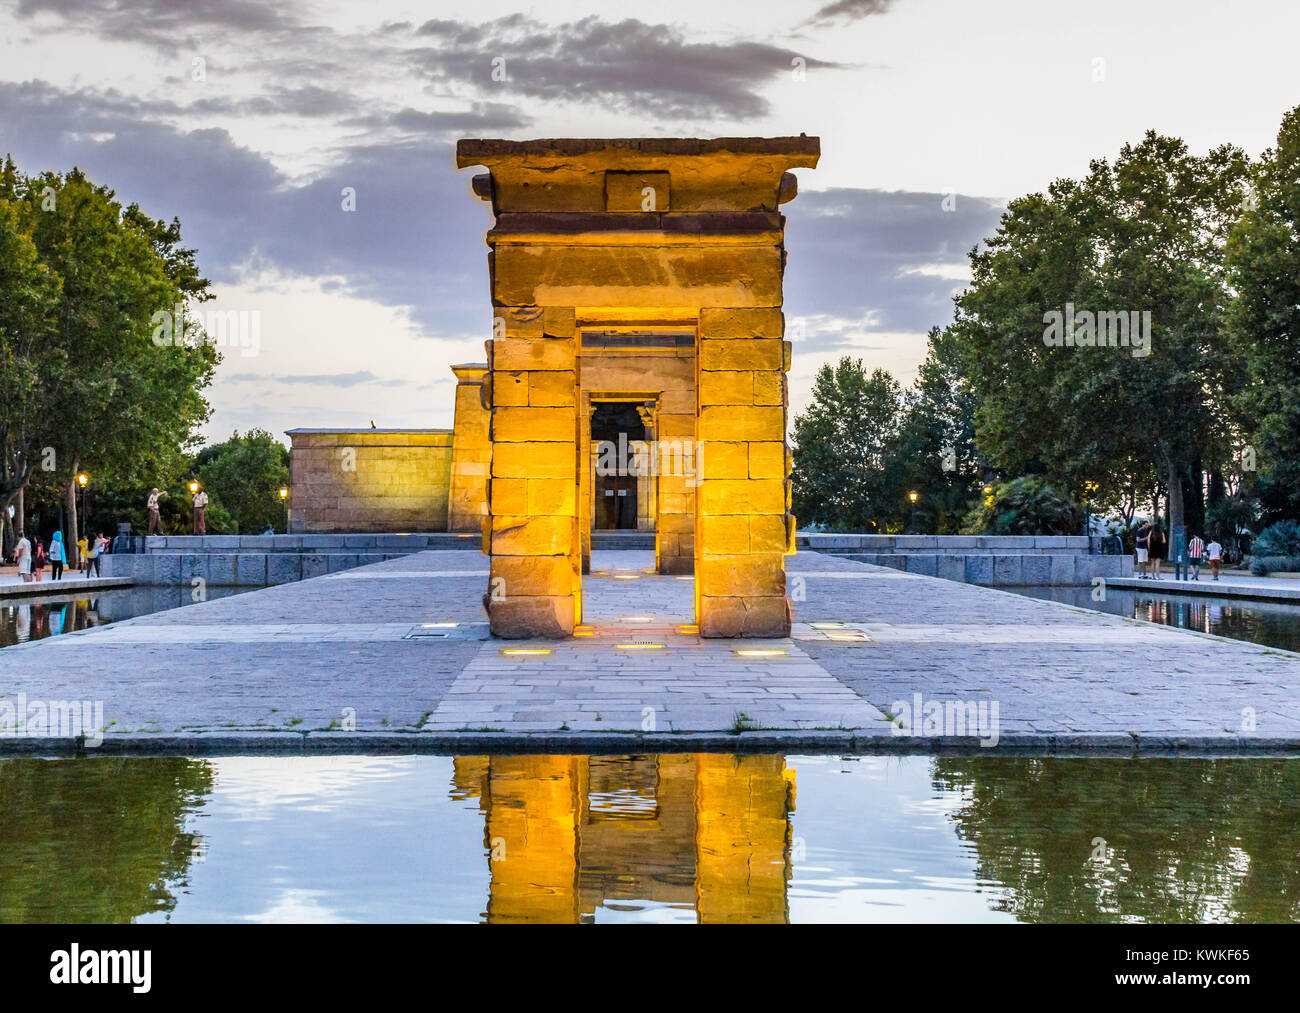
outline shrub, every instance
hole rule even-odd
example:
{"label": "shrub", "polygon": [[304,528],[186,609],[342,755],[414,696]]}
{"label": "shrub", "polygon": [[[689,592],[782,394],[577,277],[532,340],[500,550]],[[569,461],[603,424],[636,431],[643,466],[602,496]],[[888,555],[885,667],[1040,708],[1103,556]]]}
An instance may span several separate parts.
{"label": "shrub", "polygon": [[1300,525],[1294,520],[1284,520],[1275,523],[1264,529],[1256,539],[1252,547],[1252,555],[1256,557],[1283,556],[1300,556]]}
{"label": "shrub", "polygon": [[[1258,576],[1264,576],[1269,573],[1282,572],[1300,572],[1300,556],[1288,555],[1275,555],[1271,556],[1253,555],[1246,558],[1245,562],[1252,573]],[[1257,567],[1265,572],[1259,573],[1255,572]]]}
{"label": "shrub", "polygon": [[1081,532],[1084,512],[1073,502],[1060,494],[1042,478],[1037,476],[1025,476],[996,486],[992,495],[984,499],[966,518],[964,533],[1004,535],[1071,535]]}

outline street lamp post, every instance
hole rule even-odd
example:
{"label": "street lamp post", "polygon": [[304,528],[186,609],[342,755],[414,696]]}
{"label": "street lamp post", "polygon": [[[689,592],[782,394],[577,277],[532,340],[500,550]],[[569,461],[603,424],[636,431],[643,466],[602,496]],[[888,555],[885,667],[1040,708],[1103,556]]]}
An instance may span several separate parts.
{"label": "street lamp post", "polygon": [[283,525],[285,534],[289,534],[289,528],[287,508],[287,500],[289,493],[289,489],[282,486],[279,490],[279,495],[282,501],[283,509]]}
{"label": "street lamp post", "polygon": [[[81,491],[81,513],[79,529],[83,531],[88,524],[86,501],[86,493],[89,477],[85,472],[81,472],[75,477]],[[78,565],[84,565],[84,561],[78,558]]]}
{"label": "street lamp post", "polygon": [[913,534],[917,533],[916,522],[916,505],[918,498],[918,493],[914,491],[908,492],[908,497],[911,503],[911,518],[910,527]]}

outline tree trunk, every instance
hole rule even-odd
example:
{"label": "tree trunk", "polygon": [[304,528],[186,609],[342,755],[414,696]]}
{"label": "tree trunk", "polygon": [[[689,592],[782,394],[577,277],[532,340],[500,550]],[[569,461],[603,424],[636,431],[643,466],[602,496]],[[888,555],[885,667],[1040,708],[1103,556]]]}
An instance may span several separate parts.
{"label": "tree trunk", "polygon": [[14,526],[16,532],[25,531],[25,489],[21,486],[17,492],[15,503],[15,511]]}
{"label": "tree trunk", "polygon": [[77,487],[76,478],[78,462],[73,461],[72,477],[67,488],[65,499],[65,508],[68,521],[67,526],[65,552],[67,556],[67,567],[72,570],[78,569],[80,565],[79,552],[77,542],[79,538],[78,529],[78,517],[76,505],[76,491]]}
{"label": "tree trunk", "polygon": [[1188,511],[1189,532],[1193,530],[1200,532],[1205,529],[1205,516],[1204,473],[1201,461],[1199,457],[1192,465],[1190,473],[1185,479],[1184,488]]}
{"label": "tree trunk", "polygon": [[1169,533],[1171,540],[1175,528],[1183,526],[1185,522],[1184,502],[1182,476],[1183,469],[1172,463],[1169,467],[1166,485],[1167,492]]}

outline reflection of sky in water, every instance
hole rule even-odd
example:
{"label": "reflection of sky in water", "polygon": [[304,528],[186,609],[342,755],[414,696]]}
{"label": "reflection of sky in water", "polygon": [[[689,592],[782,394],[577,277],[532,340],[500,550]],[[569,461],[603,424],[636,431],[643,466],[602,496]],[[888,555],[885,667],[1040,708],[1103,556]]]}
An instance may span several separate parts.
{"label": "reflection of sky in water", "polygon": [[1003,756],[805,757],[666,754],[630,756],[355,756],[42,760],[0,759],[0,920],[117,922],[129,920],[226,921],[796,921],[1300,921],[1300,759],[1083,759]]}
{"label": "reflection of sky in water", "polygon": [[[187,819],[187,828],[204,838],[185,885],[179,887],[172,921],[245,920],[258,921],[479,920],[488,903],[489,877],[483,817],[477,799],[450,800],[452,760],[445,757],[339,757],[312,758],[246,757],[212,759],[215,787],[203,807]],[[974,858],[956,837],[950,814],[959,797],[933,788],[929,758],[788,758],[797,780],[796,810],[791,816],[792,877],[787,893],[791,921],[960,921],[1008,919],[1009,915],[992,911],[974,876]],[[595,909],[594,921],[694,922],[693,905],[632,898],[607,899]],[[654,802],[635,790],[616,788],[591,794],[591,812],[632,820],[653,812]],[[583,869],[584,873],[620,873],[620,869]]]}
{"label": "reflection of sky in water", "polygon": [[937,791],[931,783],[931,760],[923,757],[800,757],[788,761],[798,772],[798,803],[792,822],[796,849],[802,840],[806,860],[796,863],[788,897],[792,922],[870,921],[875,922],[953,922],[1011,920],[1010,916],[990,910],[987,894],[979,892],[973,856],[956,837],[950,813],[962,801],[957,793]]}
{"label": "reflection of sky in water", "polygon": [[444,757],[338,757],[310,758],[236,757],[211,760],[216,787],[204,806],[188,820],[188,828],[205,838],[204,857],[192,865],[188,885],[179,890],[172,921],[368,921],[477,920],[486,903],[487,877],[482,818],[476,803],[448,799],[452,760]]}

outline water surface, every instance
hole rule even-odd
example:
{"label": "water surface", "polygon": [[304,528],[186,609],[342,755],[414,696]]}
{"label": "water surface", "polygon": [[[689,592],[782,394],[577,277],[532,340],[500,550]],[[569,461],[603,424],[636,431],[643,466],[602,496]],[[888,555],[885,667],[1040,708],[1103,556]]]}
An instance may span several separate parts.
{"label": "water surface", "polygon": [[1189,629],[1270,647],[1300,652],[1300,605],[1231,598],[1220,598],[1108,587],[1105,601],[1093,601],[1091,587],[1072,587],[1010,586],[1001,589],[1031,597],[1059,601],[1076,606],[1180,628]]}
{"label": "water surface", "polygon": [[[42,581],[50,587],[49,595],[0,598],[0,648],[70,632],[192,604],[192,589],[188,586],[142,586],[95,591],[78,589],[76,576],[60,581]],[[257,588],[208,585],[205,590],[206,599],[221,598]]]}
{"label": "water surface", "polygon": [[680,754],[631,756],[106,758],[0,760],[0,921],[470,921],[516,922],[1295,921],[1300,913],[1300,760],[799,757]]}

